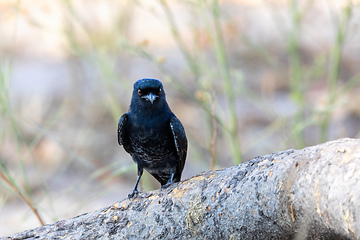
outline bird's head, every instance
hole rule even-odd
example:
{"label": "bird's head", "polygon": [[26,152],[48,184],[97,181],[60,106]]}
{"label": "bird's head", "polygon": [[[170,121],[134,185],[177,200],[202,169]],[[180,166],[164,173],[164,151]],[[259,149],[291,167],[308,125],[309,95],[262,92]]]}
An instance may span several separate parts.
{"label": "bird's head", "polygon": [[153,107],[161,105],[166,102],[165,98],[165,94],[162,83],[159,80],[155,79],[148,79],[144,78],[146,79],[141,79],[134,83],[134,86],[132,100],[132,104],[136,102],[137,104],[145,107],[145,106],[153,108]]}

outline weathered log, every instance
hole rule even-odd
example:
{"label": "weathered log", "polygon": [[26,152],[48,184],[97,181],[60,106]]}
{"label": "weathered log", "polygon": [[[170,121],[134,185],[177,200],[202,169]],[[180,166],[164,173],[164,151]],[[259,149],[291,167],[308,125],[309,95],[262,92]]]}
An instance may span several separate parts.
{"label": "weathered log", "polygon": [[67,220],[62,221],[13,235],[4,239],[152,239],[317,239],[360,239],[360,139],[340,139],[300,150],[289,150],[255,158],[242,164],[221,170],[205,172],[165,189],[140,194],[137,198],[123,200],[111,206]]}

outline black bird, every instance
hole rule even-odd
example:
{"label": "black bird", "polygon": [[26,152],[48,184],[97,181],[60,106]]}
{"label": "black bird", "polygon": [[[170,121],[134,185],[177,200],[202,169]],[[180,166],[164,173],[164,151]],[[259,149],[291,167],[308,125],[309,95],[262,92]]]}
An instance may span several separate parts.
{"label": "black bird", "polygon": [[187,140],[185,131],[180,121],[174,114],[169,107],[166,101],[165,94],[162,83],[156,79],[141,79],[134,83],[133,93],[130,106],[129,111],[121,116],[118,123],[118,143],[124,147],[125,151],[129,153],[136,164],[138,168],[138,177],[133,190],[129,197],[132,197],[138,193],[138,184],[144,169],[146,170],[160,182],[161,188],[165,188],[172,183],[180,181],[186,158],[187,152]]}

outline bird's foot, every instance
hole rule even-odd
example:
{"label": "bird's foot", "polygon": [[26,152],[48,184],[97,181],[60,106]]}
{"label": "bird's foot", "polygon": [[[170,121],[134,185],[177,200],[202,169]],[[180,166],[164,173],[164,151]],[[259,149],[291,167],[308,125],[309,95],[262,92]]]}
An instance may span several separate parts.
{"label": "bird's foot", "polygon": [[162,185],[160,189],[163,190],[170,186],[173,182],[169,182],[164,185]]}
{"label": "bird's foot", "polygon": [[167,183],[161,186],[161,190],[165,189],[166,188],[172,184],[173,183],[174,183],[173,177],[174,179],[174,173],[172,173],[170,177],[170,178]]}
{"label": "bird's foot", "polygon": [[132,193],[128,194],[128,199],[135,197],[140,193],[142,193],[136,190],[135,189]]}

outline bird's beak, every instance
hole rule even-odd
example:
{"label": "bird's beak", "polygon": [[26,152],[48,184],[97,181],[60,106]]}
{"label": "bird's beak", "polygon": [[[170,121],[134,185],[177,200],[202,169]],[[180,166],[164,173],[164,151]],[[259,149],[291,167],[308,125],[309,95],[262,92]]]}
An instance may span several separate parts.
{"label": "bird's beak", "polygon": [[149,93],[149,94],[142,97],[143,98],[147,99],[146,100],[151,102],[152,105],[154,101],[158,96],[151,93]]}

